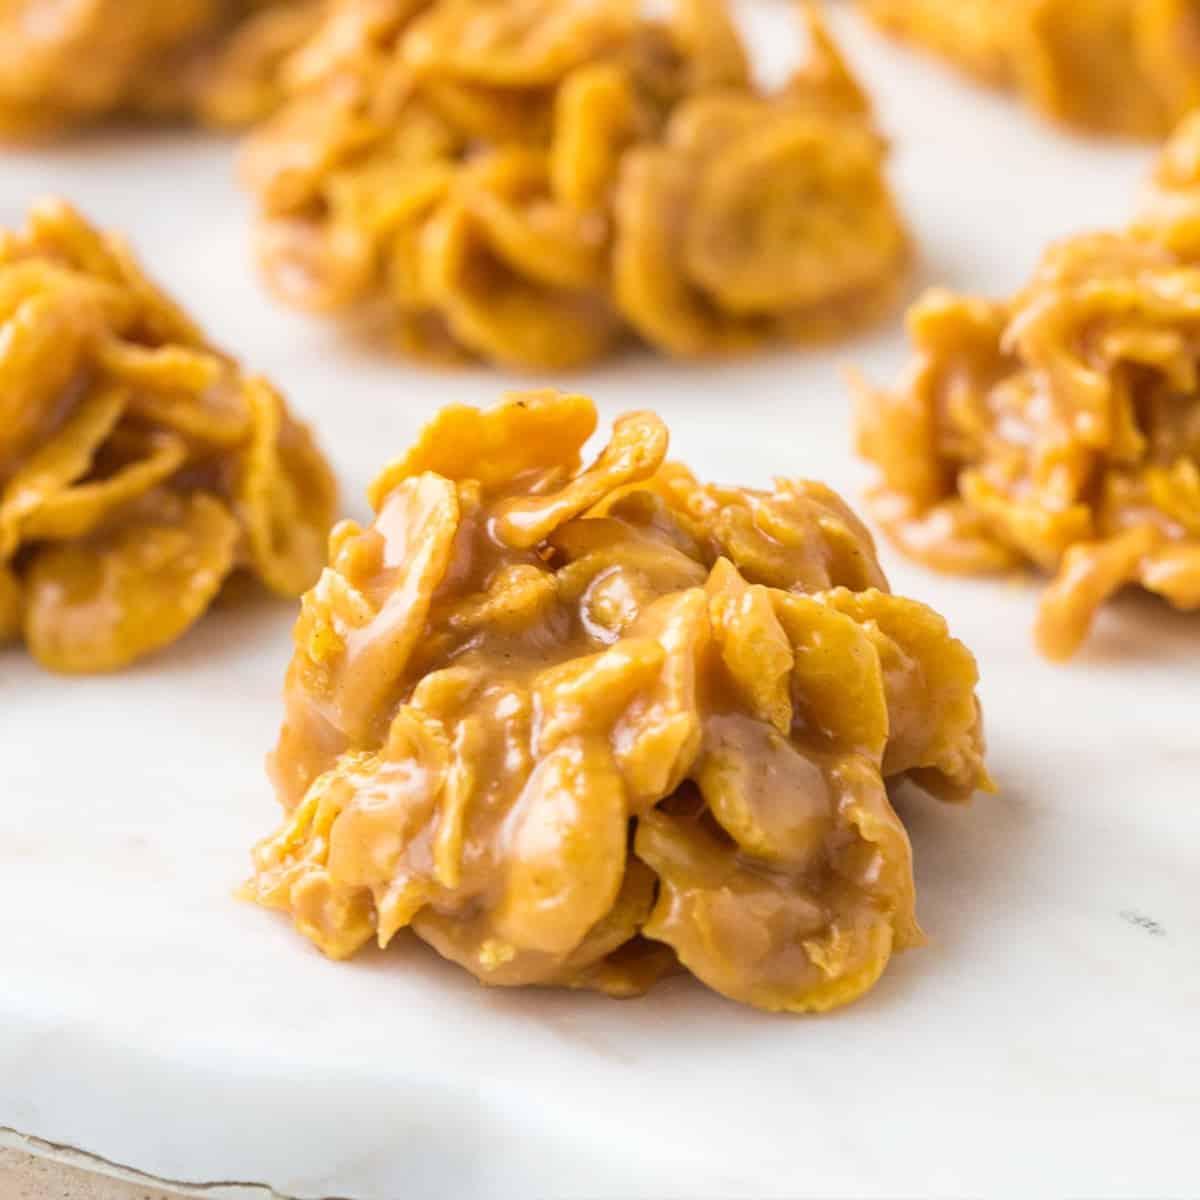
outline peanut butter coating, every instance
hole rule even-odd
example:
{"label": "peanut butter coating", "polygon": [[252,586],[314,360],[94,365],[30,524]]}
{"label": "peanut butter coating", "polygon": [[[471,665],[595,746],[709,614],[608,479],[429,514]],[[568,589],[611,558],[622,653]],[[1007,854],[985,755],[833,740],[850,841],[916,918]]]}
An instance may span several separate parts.
{"label": "peanut butter coating", "polygon": [[938,569],[953,572],[999,572],[1027,564],[1052,576],[1037,617],[1037,644],[1050,658],[1069,658],[1083,644],[1097,612],[1112,595],[1130,584],[1148,589],[1181,610],[1200,610],[1200,388],[1197,377],[1200,325],[1200,117],[1185,121],[1161,154],[1136,218],[1127,231],[1071,237],[1049,249],[1025,289],[1005,302],[934,291],[925,296],[908,315],[915,357],[901,385],[891,391],[859,387],[858,448],[879,470],[870,500],[875,516],[902,550]]}
{"label": "peanut butter coating", "polygon": [[331,537],[330,566],[304,601],[286,685],[285,720],[271,766],[285,822],[255,849],[251,896],[284,912],[328,956],[346,958],[371,939],[384,946],[405,927],[489,985],[556,984],[630,996],[680,965],[725,996],[769,1010],[820,1011],[850,1001],[874,984],[893,952],[918,943],[909,839],[889,800],[888,786],[907,776],[946,801],[963,801],[986,782],[974,659],[930,609],[889,593],[866,530],[834,492],[810,481],[779,480],[769,492],[699,483],[685,467],[666,461],[667,429],[651,412],[620,417],[607,446],[587,467],[580,456],[597,418],[589,400],[557,392],[515,394],[493,409],[447,408],[374,484],[372,524],[341,523]]}

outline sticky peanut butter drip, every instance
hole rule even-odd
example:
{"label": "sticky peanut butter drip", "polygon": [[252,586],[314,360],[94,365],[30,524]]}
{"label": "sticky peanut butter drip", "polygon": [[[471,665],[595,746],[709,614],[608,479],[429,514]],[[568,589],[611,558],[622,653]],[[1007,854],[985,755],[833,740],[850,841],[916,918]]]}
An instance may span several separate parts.
{"label": "sticky peanut butter drip", "polygon": [[907,775],[946,800],[963,800],[985,783],[974,659],[931,610],[888,593],[868,533],[833,492],[817,484],[781,479],[770,492],[699,484],[685,467],[666,463],[667,430],[651,412],[618,419],[609,446],[586,468],[580,454],[596,423],[593,405],[582,397],[534,391],[490,409],[447,408],[373,486],[373,524],[342,523],[331,537],[330,566],[304,601],[286,687],[286,720],[271,764],[286,821],[256,849],[252,897],[290,913],[298,929],[331,957],[347,957],[372,938],[384,946],[405,926],[486,983],[583,985],[619,995],[638,993],[678,962],[725,996],[771,1010],[823,1010],[849,1001],[874,984],[893,951],[918,943],[909,842],[884,785]]}

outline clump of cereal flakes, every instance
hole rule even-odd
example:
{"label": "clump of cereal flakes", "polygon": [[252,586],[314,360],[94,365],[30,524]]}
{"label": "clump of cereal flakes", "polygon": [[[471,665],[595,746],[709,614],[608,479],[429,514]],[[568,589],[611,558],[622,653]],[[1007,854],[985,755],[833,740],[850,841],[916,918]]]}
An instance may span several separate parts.
{"label": "clump of cereal flakes", "polygon": [[330,566],[304,600],[286,686],[286,715],[271,769],[286,816],[281,829],[256,847],[252,898],[289,913],[298,929],[330,957],[347,958],[372,939],[384,947],[405,927],[487,984],[588,986],[615,995],[635,995],[679,964],[725,996],[769,1010],[820,1011],[851,1001],[875,984],[893,952],[918,943],[910,844],[887,789],[906,777],[945,801],[964,801],[987,782],[974,659],[934,611],[889,593],[868,532],[836,494],[818,483],[779,479],[770,491],[701,484],[684,466],[666,462],[667,430],[652,412],[620,417],[607,447],[586,467],[580,455],[597,422],[592,402],[578,396],[532,391],[485,411],[459,406],[444,410],[372,486],[373,524],[340,523],[330,538]]}
{"label": "clump of cereal flakes", "polygon": [[126,118],[193,119],[216,125],[243,125],[262,118],[279,102],[279,64],[314,30],[328,0],[90,0],[54,3],[49,0],[9,0],[0,7],[0,138],[43,138],[97,120]]}
{"label": "clump of cereal flakes", "polygon": [[353,312],[385,327],[400,350],[428,359],[479,358],[521,368],[563,369],[597,358],[632,334],[669,355],[700,356],[743,351],[772,338],[824,338],[878,314],[893,298],[907,258],[907,239],[883,174],[886,151],[865,98],[813,9],[807,8],[810,61],[779,91],[767,92],[753,83],[746,53],[723,0],[673,0],[664,18],[643,17],[635,0],[337,0],[316,35],[283,66],[290,101],[249,140],[243,170],[260,206],[258,253],[269,284],[285,302],[320,312]]}
{"label": "clump of cereal flakes", "polygon": [[1009,301],[991,301],[934,290],[912,310],[908,323],[917,356],[899,389],[888,392],[861,387],[858,422],[860,451],[880,469],[871,507],[884,527],[905,552],[941,570],[964,572],[1003,571],[1028,563],[1055,576],[1041,603],[1036,632],[1043,653],[1066,659],[1080,647],[1101,604],[1124,585],[1139,585],[1184,610],[1200,609],[1200,115],[1184,123],[1163,154],[1138,217],[1128,232],[1077,236],[1050,248],[1027,287]]}
{"label": "clump of cereal flakes", "polygon": [[314,442],[266,381],[244,375],[233,361],[210,345],[192,321],[145,277],[120,239],[100,234],[62,201],[35,205],[23,232],[0,232],[0,641],[23,639],[40,664],[63,673],[114,670],[175,640],[208,609],[232,571],[244,568],[280,594],[299,595],[319,575],[335,502],[334,480]]}
{"label": "clump of cereal flakes", "polygon": [[1164,136],[1181,117],[1200,104],[1200,10],[1193,0],[869,0],[859,0],[862,7],[884,30],[945,57],[985,83],[1019,92],[1047,118],[1099,133],[1151,138]]}

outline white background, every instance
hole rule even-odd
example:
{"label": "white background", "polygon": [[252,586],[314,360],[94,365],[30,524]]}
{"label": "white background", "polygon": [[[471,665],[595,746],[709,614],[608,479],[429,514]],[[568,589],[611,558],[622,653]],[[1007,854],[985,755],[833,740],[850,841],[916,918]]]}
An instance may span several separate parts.
{"label": "white background", "polygon": [[[234,901],[251,846],[278,818],[260,763],[275,734],[293,607],[266,601],[215,612],[168,654],[117,678],[66,680],[39,673],[19,650],[0,654],[0,1124],[174,1179],[267,1181],[286,1194],[377,1200],[578,1198],[1181,1197],[1196,1195],[1193,1141],[1200,1118],[1200,622],[1133,596],[1106,613],[1082,656],[1065,669],[1040,662],[1028,639],[1037,587],[937,578],[881,548],[896,589],[933,603],[979,655],[998,796],[955,811],[919,799],[904,806],[916,854],[919,913],[932,944],[898,959],[866,999],[826,1018],[786,1018],[740,1009],[682,978],[624,1004],[589,994],[487,991],[416,943],[335,966],[314,953],[282,920]],[[128,231],[151,270],[246,364],[271,376],[318,429],[341,474],[346,510],[362,515],[365,483],[443,402],[489,403],[518,380],[483,369],[435,374],[378,357],[337,330],[273,306],[256,282],[248,250],[249,204],[234,184],[232,145],[211,138],[141,133],[0,155],[0,224],[13,225],[36,194],[64,193],[100,223]],[[915,288],[933,282],[1000,295],[1022,283],[1048,239],[1126,220],[1150,151],[1074,139],[876,39],[842,10],[835,20],[895,142],[893,177],[921,247]],[[731,365],[686,367],[638,356],[570,378],[610,415],[629,407],[657,407],[674,430],[673,452],[707,477],[761,484],[776,472],[818,477],[857,497],[865,475],[849,452],[848,399],[838,369],[851,360],[890,381],[906,357],[899,324],[825,353],[778,353]],[[752,14],[757,43],[775,68],[797,49],[784,9],[762,5]]]}

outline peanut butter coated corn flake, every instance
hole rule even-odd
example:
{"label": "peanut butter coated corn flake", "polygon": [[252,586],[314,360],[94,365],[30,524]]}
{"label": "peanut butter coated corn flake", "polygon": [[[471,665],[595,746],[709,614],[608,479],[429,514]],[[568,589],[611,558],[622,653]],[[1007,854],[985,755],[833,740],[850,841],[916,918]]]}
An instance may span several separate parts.
{"label": "peanut butter coated corn flake", "polygon": [[607,354],[631,333],[670,355],[701,356],[746,350],[771,337],[824,338],[877,315],[892,298],[907,257],[906,236],[882,172],[886,148],[874,129],[868,103],[812,8],[807,10],[810,60],[781,91],[767,94],[753,84],[744,48],[722,0],[674,0],[663,19],[648,19],[633,0],[334,0],[321,27],[281,69],[291,99],[249,139],[243,173],[260,201],[258,251],[270,287],[287,303],[322,312],[355,312],[385,324],[401,351],[430,359],[482,358],[522,369],[566,369]]}
{"label": "peanut butter coated corn flake", "polygon": [[890,393],[862,387],[858,420],[859,450],[880,469],[872,501],[878,519],[903,550],[941,570],[968,572],[1005,570],[1026,562],[1053,575],[1037,621],[1037,644],[1051,658],[1067,658],[1080,647],[1101,604],[1125,585],[1139,585],[1186,611],[1200,607],[1200,118],[1193,115],[1167,145],[1135,224],[1126,233],[1084,235],[1051,247],[1027,287],[1006,303],[934,291],[913,308],[908,323],[917,355],[902,385]]}
{"label": "peanut butter coated corn flake", "polygon": [[313,31],[327,0],[0,0],[0,138],[44,137],[87,122],[116,117],[192,118],[216,125],[243,125],[265,116],[280,100],[278,71],[281,63]]}
{"label": "peanut butter coated corn flake", "polygon": [[906,775],[947,801],[962,801],[987,784],[974,659],[930,609],[888,593],[869,534],[837,496],[817,483],[780,479],[770,492],[700,484],[684,466],[666,463],[667,431],[655,414],[635,411],[617,420],[608,446],[586,466],[582,454],[597,419],[588,399],[531,391],[485,411],[448,407],[371,488],[375,518],[367,528],[343,521],[330,536],[330,565],[304,600],[286,686],[286,716],[271,768],[286,820],[255,849],[251,897],[290,914],[297,928],[328,956],[346,958],[372,939],[384,947],[405,927],[487,984],[588,986],[613,995],[635,995],[680,964],[722,995],[769,1010],[820,1011],[851,1001],[874,984],[893,952],[919,943],[909,842],[886,788]]}
{"label": "peanut butter coated corn flake", "polygon": [[859,0],[867,13],[884,29],[939,54],[985,82],[1017,91],[1047,117],[1087,130],[1136,137],[1159,137],[1168,133],[1176,121],[1200,103],[1200,7],[1195,0],[873,0]]}
{"label": "peanut butter coated corn flake", "polygon": [[246,568],[279,594],[300,595],[319,575],[335,501],[333,477],[310,437],[263,380],[245,377],[140,271],[121,242],[94,230],[61,201],[36,204],[23,232],[0,232],[0,643],[22,638],[41,665],[64,673],[114,670],[174,641],[208,609],[232,571]]}

